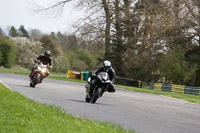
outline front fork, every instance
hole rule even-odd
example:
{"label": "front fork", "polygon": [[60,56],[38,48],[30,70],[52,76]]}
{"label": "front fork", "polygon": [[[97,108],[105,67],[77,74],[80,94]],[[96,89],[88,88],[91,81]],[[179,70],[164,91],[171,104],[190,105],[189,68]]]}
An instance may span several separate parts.
{"label": "front fork", "polygon": [[42,82],[45,77],[45,75],[44,74],[40,74],[40,78],[39,82],[42,83]]}

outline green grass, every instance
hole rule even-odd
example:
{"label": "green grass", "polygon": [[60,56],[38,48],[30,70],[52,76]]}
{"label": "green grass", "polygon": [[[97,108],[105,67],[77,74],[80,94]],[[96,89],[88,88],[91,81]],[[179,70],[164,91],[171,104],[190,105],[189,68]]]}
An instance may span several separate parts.
{"label": "green grass", "polygon": [[40,104],[23,96],[17,92],[9,90],[9,89],[4,86],[0,83],[0,133],[119,133],[132,132],[127,130],[126,130],[119,127],[120,126],[113,125],[110,123],[106,123],[94,121],[89,120],[81,118],[77,118],[67,114],[62,110],[59,108],[52,105],[42,104]]}
{"label": "green grass", "polygon": [[56,74],[58,73],[50,73],[49,77],[48,78],[60,80],[69,81],[76,82],[85,83],[87,82],[79,79],[68,79],[66,78],[67,74],[60,73]]}
{"label": "green grass", "polygon": [[[67,81],[78,82],[82,83],[86,83],[87,82],[82,80],[76,79],[68,79],[66,78],[67,74],[66,72],[66,74],[62,73],[54,73],[50,72],[50,76],[49,74],[48,78],[53,79],[62,80]],[[0,72],[6,73],[19,74],[24,75],[28,75],[30,74],[30,70],[26,70],[18,69],[14,68],[10,69],[2,67],[0,67]]]}
{"label": "green grass", "polygon": [[[171,92],[158,91],[146,89],[147,88],[139,88],[124,86],[118,85],[114,85],[117,87],[127,89],[134,91],[146,93],[149,93],[158,95],[162,95],[175,98],[180,99],[191,102],[195,103],[200,104],[200,96],[198,96],[186,94]],[[86,83],[86,81],[84,81],[77,79],[68,79],[66,78],[66,74],[58,74],[50,73],[50,76],[48,78],[60,80],[70,81],[77,82]],[[11,73],[19,74],[23,74],[27,75],[31,72],[30,71],[26,70],[13,69],[9,69],[1,67],[0,68],[0,72]]]}
{"label": "green grass", "polygon": [[19,74],[24,75],[28,75],[30,72],[31,71],[19,69],[14,68],[10,69],[8,68],[0,67],[0,72],[8,73]]}

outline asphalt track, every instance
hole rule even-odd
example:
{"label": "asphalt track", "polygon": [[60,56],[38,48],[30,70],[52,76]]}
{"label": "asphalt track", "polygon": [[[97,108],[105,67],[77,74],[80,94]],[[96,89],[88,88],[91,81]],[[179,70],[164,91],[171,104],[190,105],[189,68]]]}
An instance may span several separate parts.
{"label": "asphalt track", "polygon": [[138,133],[200,133],[200,105],[173,98],[151,94],[142,93],[129,91],[121,89],[117,89],[116,93],[105,93],[102,98],[98,99],[95,104],[86,103],[84,99],[85,97],[85,91],[83,83],[78,83],[63,81],[49,79],[45,79],[42,84],[38,85],[34,88],[29,87],[29,80],[28,76],[11,74],[0,73],[0,80],[10,88],[20,93],[29,98],[41,103],[53,104],[66,110],[66,112],[73,115],[77,117],[83,117],[88,118],[92,120],[96,120],[105,121],[120,125],[124,128],[134,130]]}

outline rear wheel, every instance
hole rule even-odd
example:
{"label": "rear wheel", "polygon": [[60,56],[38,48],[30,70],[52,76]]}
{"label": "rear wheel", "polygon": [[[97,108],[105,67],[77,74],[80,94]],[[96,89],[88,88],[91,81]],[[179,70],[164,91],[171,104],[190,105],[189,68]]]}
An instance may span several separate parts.
{"label": "rear wheel", "polygon": [[101,88],[98,88],[95,93],[92,97],[91,99],[91,103],[95,103],[100,96],[101,90]]}

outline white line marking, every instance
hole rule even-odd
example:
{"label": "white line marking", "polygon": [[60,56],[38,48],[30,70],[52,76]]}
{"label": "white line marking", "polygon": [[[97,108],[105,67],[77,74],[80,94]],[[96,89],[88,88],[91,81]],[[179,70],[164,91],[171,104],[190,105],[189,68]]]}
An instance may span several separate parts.
{"label": "white line marking", "polygon": [[9,87],[4,83],[0,80],[0,84],[1,83],[6,87],[11,90],[14,91],[14,90]]}

